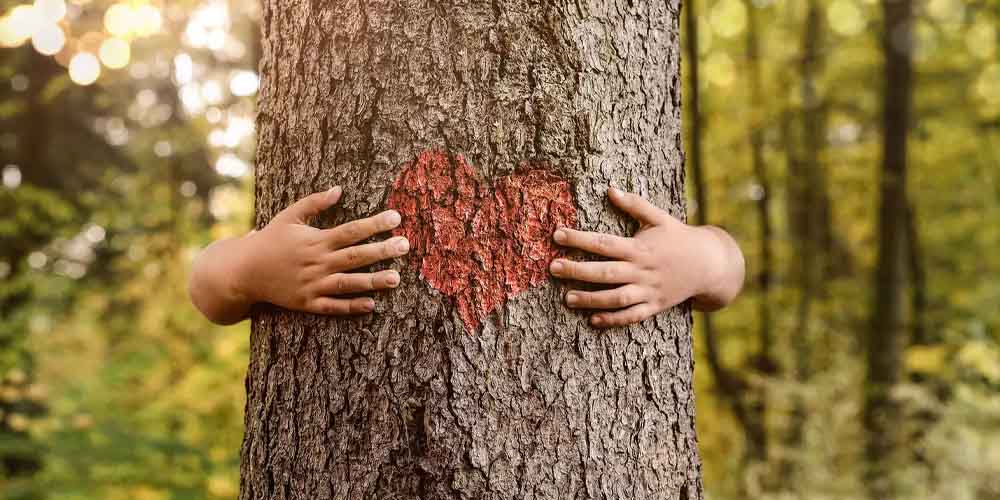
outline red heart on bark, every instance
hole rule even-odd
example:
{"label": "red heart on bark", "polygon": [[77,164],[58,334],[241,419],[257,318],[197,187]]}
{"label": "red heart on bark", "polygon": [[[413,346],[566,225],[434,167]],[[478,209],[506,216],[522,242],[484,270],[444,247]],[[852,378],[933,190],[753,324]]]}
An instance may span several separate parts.
{"label": "red heart on bark", "polygon": [[483,320],[509,298],[546,280],[549,262],[563,252],[552,242],[551,234],[559,226],[575,226],[576,211],[569,183],[550,172],[525,164],[514,174],[498,179],[489,186],[476,180],[475,172],[461,155],[451,157],[440,151],[426,151],[405,167],[395,182],[387,204],[402,215],[402,223],[392,234],[406,236],[410,242],[410,263],[419,266],[421,276],[434,288],[452,299],[466,328],[471,332],[476,330]]}

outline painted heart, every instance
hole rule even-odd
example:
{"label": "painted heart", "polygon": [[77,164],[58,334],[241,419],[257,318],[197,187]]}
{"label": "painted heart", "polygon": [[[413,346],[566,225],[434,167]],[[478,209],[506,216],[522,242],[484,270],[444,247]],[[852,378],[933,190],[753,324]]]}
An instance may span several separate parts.
{"label": "painted heart", "polygon": [[451,299],[468,331],[474,332],[486,317],[512,297],[547,280],[549,262],[563,252],[552,241],[551,234],[558,226],[575,226],[576,210],[569,183],[550,172],[525,163],[515,174],[497,179],[490,185],[479,183],[472,168],[460,154],[451,156],[439,151],[426,151],[406,166],[394,184],[388,205],[402,214],[402,222],[393,234],[406,236],[411,243],[410,263],[419,266],[420,275],[434,288]]}

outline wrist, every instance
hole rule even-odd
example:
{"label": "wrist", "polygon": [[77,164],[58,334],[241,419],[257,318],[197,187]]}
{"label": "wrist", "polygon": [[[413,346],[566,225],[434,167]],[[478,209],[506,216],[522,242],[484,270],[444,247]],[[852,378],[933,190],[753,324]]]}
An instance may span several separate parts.
{"label": "wrist", "polygon": [[255,241],[254,237],[258,232],[253,232],[237,238],[232,241],[231,256],[226,267],[225,272],[233,278],[228,281],[230,285],[226,292],[234,303],[243,304],[249,306],[259,301],[256,292],[257,288],[253,286],[252,279],[254,267],[252,247]]}
{"label": "wrist", "polygon": [[698,235],[699,242],[697,248],[702,249],[698,252],[699,274],[702,278],[693,297],[695,307],[700,310],[712,311],[724,307],[734,299],[742,287],[745,269],[742,253],[734,240],[723,229],[713,226],[691,227]]}

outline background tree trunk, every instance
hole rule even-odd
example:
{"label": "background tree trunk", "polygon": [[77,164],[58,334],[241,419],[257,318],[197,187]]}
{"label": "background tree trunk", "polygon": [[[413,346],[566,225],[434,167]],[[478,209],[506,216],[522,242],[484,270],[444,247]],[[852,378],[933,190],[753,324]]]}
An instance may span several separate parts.
{"label": "background tree trunk", "polygon": [[[254,312],[241,469],[241,499],[290,498],[702,498],[702,489],[694,423],[690,311],[685,305],[629,328],[598,332],[560,303],[561,288],[549,281],[514,296],[472,329],[460,319],[453,301],[427,284],[417,262],[399,261],[404,281],[392,294],[379,297],[375,314],[355,319],[333,319],[262,308]],[[685,212],[680,117],[678,0],[634,4],[610,1],[537,3],[522,0],[464,3],[321,2],[264,0],[256,192],[257,227],[302,195],[338,184],[345,187],[344,199],[327,225],[382,211],[399,173],[424,151],[445,151],[453,168],[465,158],[484,189],[528,162],[570,182],[581,228],[627,234],[635,225],[608,207],[604,193],[609,184],[636,191],[683,218]],[[473,280],[458,285],[476,289],[485,285]]]}
{"label": "background tree trunk", "polygon": [[905,321],[907,204],[906,190],[907,142],[911,113],[912,77],[911,43],[913,14],[911,0],[883,0],[885,72],[883,103],[883,138],[878,221],[878,241],[877,264],[874,277],[875,296],[871,315],[871,330],[867,338],[867,375],[864,404],[864,422],[867,433],[867,484],[871,499],[891,499],[896,497],[897,489],[892,474],[895,464],[894,458],[899,446],[900,411],[890,392],[900,379],[902,353],[907,337]]}
{"label": "background tree trunk", "polygon": [[[808,0],[806,7],[799,69],[802,81],[801,90],[802,108],[797,112],[801,131],[801,149],[795,161],[789,163],[788,186],[789,223],[796,254],[791,264],[791,272],[798,290],[795,325],[790,342],[794,360],[793,377],[801,388],[813,378],[816,359],[813,347],[815,343],[813,327],[816,304],[824,294],[823,279],[827,267],[831,229],[830,207],[825,168],[822,158],[825,145],[827,104],[819,91],[817,83],[825,62],[825,56],[821,52],[825,21],[823,7],[818,0]],[[803,394],[798,394],[793,404],[787,441],[788,447],[797,452],[802,448],[807,415]],[[795,472],[791,462],[787,461],[783,467],[787,473]]]}

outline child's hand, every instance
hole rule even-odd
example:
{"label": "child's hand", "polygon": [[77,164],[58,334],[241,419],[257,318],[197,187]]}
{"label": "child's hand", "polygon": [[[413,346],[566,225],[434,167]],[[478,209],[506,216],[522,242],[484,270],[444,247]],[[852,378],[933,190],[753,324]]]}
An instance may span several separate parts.
{"label": "child's hand", "polygon": [[724,230],[710,226],[696,227],[686,225],[637,195],[625,193],[613,188],[608,191],[612,203],[638,220],[642,226],[632,238],[560,228],[554,232],[554,239],[557,243],[613,259],[609,261],[579,262],[567,259],[555,259],[549,268],[555,277],[621,287],[599,291],[571,290],[565,297],[568,307],[584,309],[616,310],[591,314],[591,324],[598,327],[620,326],[641,321],[693,297],[695,307],[701,310],[714,310],[725,306],[740,292],[744,277],[744,260],[738,245]]}
{"label": "child's hand", "polygon": [[224,324],[234,323],[246,317],[252,303],[267,302],[289,309],[319,314],[342,315],[367,313],[374,309],[374,300],[369,297],[337,297],[343,295],[364,293],[396,287],[401,279],[396,270],[386,270],[373,273],[351,273],[347,272],[380,261],[404,255],[409,251],[409,244],[405,237],[397,237],[376,243],[356,244],[374,235],[393,229],[400,223],[400,214],[391,210],[329,229],[319,229],[308,225],[307,220],[339,201],[342,191],[338,186],[328,191],[307,196],[276,215],[266,227],[242,237],[220,241],[206,248],[195,260],[190,283],[190,294],[195,305],[212,321]]}

